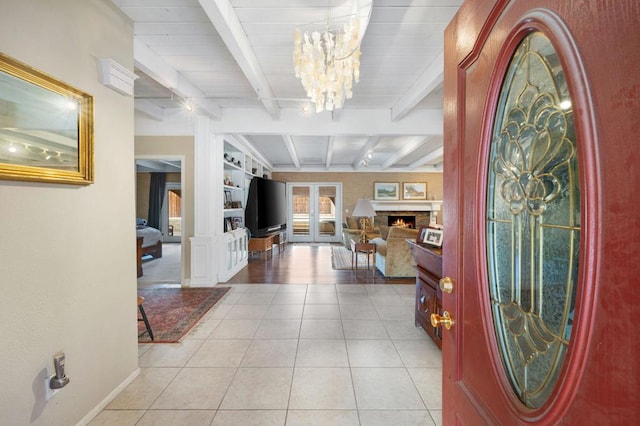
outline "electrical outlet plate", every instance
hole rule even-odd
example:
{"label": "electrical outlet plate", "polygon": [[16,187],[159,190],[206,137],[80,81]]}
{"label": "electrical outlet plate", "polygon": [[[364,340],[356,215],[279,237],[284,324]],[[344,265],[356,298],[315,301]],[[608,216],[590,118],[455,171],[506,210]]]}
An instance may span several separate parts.
{"label": "electrical outlet plate", "polygon": [[60,389],[51,389],[50,386],[50,380],[55,377],[55,375],[51,375],[45,379],[45,398],[47,401],[53,397],[56,393],[60,391]]}

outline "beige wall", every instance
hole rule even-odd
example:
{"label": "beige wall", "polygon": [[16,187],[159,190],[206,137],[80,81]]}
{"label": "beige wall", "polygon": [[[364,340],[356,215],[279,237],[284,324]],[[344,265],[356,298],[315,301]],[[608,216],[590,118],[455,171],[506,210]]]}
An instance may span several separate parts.
{"label": "beige wall", "polygon": [[363,198],[373,199],[375,182],[397,182],[401,184],[404,182],[427,182],[427,192],[433,195],[434,199],[442,200],[443,194],[443,186],[442,173],[383,173],[361,172],[344,172],[340,173],[330,172],[307,173],[297,172],[273,172],[273,179],[288,182],[341,182],[343,190],[343,217],[346,213],[349,217],[358,199]]}
{"label": "beige wall", "polygon": [[[194,138],[190,136],[135,136],[135,158],[158,158],[163,156],[169,158],[183,158],[182,171],[184,178],[184,186],[182,196],[184,201],[185,209],[183,214],[184,220],[182,227],[183,232],[182,247],[182,284],[191,276],[190,267],[191,248],[188,239],[194,235]],[[142,206],[138,204],[138,217],[146,217],[148,209],[148,184],[147,182],[146,198],[147,207],[141,211]],[[143,191],[138,191],[137,198],[138,203],[145,204],[141,201]]]}
{"label": "beige wall", "polygon": [[[95,184],[83,186],[0,181],[0,280],[2,292],[0,298],[0,359],[3,365],[0,392],[0,423],[8,425],[73,425],[82,419],[137,370],[136,280],[134,211],[133,98],[116,93],[101,84],[98,58],[109,58],[133,70],[133,29],[130,21],[108,0],[3,0],[0,15],[0,51],[94,96],[95,104]],[[49,400],[45,399],[45,378],[53,372],[53,355],[59,351],[65,351],[70,384]]]}

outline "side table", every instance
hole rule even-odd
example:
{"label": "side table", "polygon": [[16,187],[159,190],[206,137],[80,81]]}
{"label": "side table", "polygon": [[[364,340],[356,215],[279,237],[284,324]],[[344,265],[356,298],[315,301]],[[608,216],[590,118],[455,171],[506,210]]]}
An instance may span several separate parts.
{"label": "side table", "polygon": [[[369,255],[372,254],[373,256],[373,268],[375,272],[375,261],[376,245],[373,243],[356,242],[352,238],[350,242],[352,254],[352,269],[354,269],[354,262],[355,264],[355,269],[358,270],[358,259],[357,252],[367,253],[367,270],[370,270]],[[353,261],[355,257],[355,262]]]}

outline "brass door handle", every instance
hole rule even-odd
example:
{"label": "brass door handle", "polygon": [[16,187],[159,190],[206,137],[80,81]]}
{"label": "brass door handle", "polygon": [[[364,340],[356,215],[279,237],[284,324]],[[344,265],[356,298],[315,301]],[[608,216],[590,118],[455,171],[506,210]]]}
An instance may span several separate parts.
{"label": "brass door handle", "polygon": [[453,280],[449,277],[445,277],[439,280],[439,286],[442,291],[446,293],[451,294],[453,290]]}
{"label": "brass door handle", "polygon": [[456,323],[451,317],[448,311],[444,311],[442,316],[435,314],[431,314],[430,319],[431,324],[433,327],[444,326],[448,330]]}

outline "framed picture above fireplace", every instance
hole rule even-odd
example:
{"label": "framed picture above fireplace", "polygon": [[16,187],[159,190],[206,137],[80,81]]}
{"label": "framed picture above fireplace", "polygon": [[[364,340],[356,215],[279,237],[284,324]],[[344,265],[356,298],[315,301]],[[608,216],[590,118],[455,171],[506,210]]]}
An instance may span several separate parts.
{"label": "framed picture above fireplace", "polygon": [[399,200],[399,183],[376,182],[374,185],[374,200]]}
{"label": "framed picture above fireplace", "polygon": [[427,200],[427,184],[422,182],[421,183],[409,182],[404,182],[403,185],[403,199],[408,200]]}

